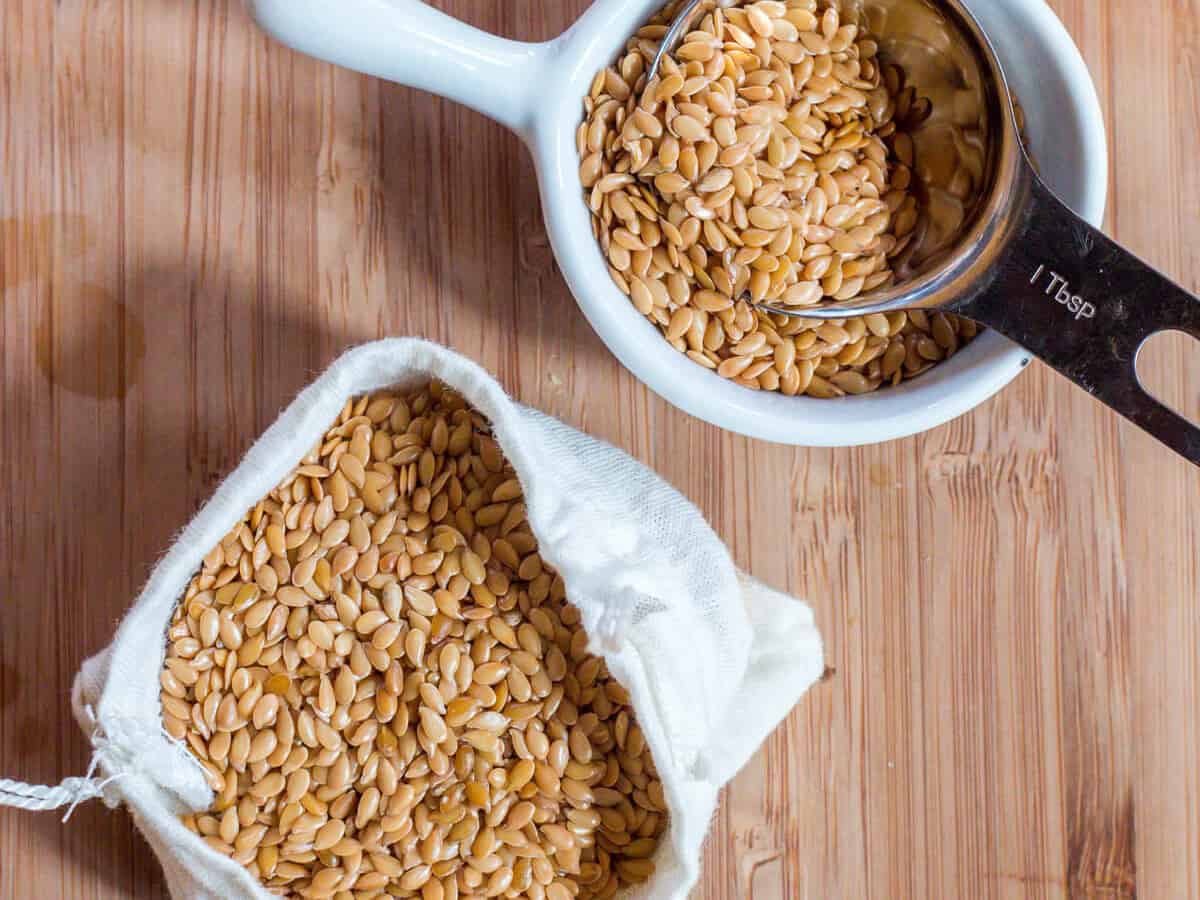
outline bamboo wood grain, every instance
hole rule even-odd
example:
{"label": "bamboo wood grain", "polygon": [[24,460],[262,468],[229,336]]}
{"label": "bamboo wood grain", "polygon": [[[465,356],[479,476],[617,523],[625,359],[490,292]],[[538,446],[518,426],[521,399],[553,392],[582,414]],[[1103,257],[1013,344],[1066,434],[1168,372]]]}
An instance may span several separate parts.
{"label": "bamboo wood grain", "polygon": [[[557,274],[537,209],[536,183],[519,141],[478,115],[420,94],[330,68],[268,44],[234,0],[0,0],[0,774],[48,784],[86,770],[86,746],[68,712],[70,680],[83,658],[101,648],[170,537],[292,395],[345,346],[382,335],[417,334],[445,342],[485,364],[520,399],[633,452],[700,504],[742,565],[769,582],[812,598],[827,644],[830,670],[726,792],[706,848],[700,898],[1200,897],[1200,516],[1200,475],[1038,365],[983,408],[925,436],[866,449],[828,451],[774,447],[722,433],[674,411],[624,372],[588,328]],[[1096,76],[1110,130],[1114,173],[1108,226],[1121,240],[1195,291],[1200,285],[1200,10],[1187,0],[1053,0]],[[92,803],[69,819],[0,811],[0,898],[165,897],[161,872],[127,816]],[[546,38],[568,25],[586,0],[443,1],[441,7],[511,37]],[[1149,370],[1170,401],[1200,410],[1200,355],[1177,340],[1151,356]]]}

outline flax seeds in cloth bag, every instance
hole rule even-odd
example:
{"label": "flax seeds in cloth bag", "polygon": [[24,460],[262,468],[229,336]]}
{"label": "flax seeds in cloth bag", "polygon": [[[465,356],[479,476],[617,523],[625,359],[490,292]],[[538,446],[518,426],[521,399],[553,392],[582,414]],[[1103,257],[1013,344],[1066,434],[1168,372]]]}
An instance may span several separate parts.
{"label": "flax seeds in cloth bag", "polygon": [[0,803],[30,809],[48,809],[98,797],[111,807],[124,803],[161,861],[173,898],[225,900],[273,896],[251,874],[186,828],[179,816],[208,809],[215,799],[203,771],[186,746],[163,732],[159,680],[171,616],[207,552],[293,469],[337,418],[347,399],[387,387],[408,387],[436,379],[453,388],[492,423],[494,437],[523,485],[527,514],[542,557],[559,572],[591,640],[591,650],[602,655],[612,676],[627,688],[664,788],[669,822],[655,857],[655,873],[627,895],[645,900],[685,897],[698,878],[701,846],[721,788],[739,770],[823,670],[822,647],[808,606],[769,589],[737,570],[725,548],[694,506],[634,458],[508,398],[498,383],[475,363],[438,345],[414,339],[391,339],[361,346],[346,353],[289,406],[182,532],[155,570],[107,649],[85,662],[72,689],[72,709],[94,748],[92,772],[50,788],[0,780]]}

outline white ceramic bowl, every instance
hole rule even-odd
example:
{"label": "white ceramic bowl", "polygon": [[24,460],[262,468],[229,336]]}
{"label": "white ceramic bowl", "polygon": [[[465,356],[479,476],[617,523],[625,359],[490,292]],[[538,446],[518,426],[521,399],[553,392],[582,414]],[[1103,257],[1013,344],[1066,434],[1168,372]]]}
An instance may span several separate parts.
{"label": "white ceramic bowl", "polygon": [[[538,173],[545,220],[561,270],[586,317],[613,353],[645,384],[679,408],[720,427],[765,440],[814,446],[845,446],[881,442],[933,428],[975,407],[1010,382],[1030,360],[1024,351],[994,332],[985,332],[953,358],[916,379],[876,393],[833,400],[794,398],[742,388],[700,367],[676,352],[613,285],[592,232],[579,181],[574,135],[582,116],[582,100],[596,71],[614,60],[628,38],[665,0],[598,0],[569,31],[548,43],[526,44],[488,35],[413,0],[247,0],[258,22],[279,40],[306,53],[361,71],[442,95],[481,111],[517,132],[531,150]],[[1046,182],[1077,212],[1097,225],[1103,217],[1107,187],[1107,151],[1102,115],[1093,83],[1069,34],[1043,0],[966,0],[992,41],[1025,110],[1032,148]]]}

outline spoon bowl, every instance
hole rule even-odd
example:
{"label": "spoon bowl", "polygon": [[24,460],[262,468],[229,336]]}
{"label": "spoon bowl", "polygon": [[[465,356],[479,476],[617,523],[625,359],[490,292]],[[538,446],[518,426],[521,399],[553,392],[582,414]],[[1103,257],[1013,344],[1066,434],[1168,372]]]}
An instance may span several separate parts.
{"label": "spoon bowl", "polygon": [[1147,340],[1160,332],[1178,330],[1200,340],[1200,299],[1163,276],[1075,214],[1040,178],[1023,144],[1006,74],[986,33],[960,0],[870,0],[858,6],[878,38],[880,60],[902,66],[919,96],[930,99],[932,115],[913,132],[916,194],[921,203],[917,236],[898,264],[896,284],[849,300],[802,308],[757,305],[769,313],[817,319],[881,313],[901,309],[943,309],[988,325],[1021,344],[1087,392],[1193,463],[1200,466],[1200,427],[1160,402],[1142,387],[1136,371],[1137,356]]}

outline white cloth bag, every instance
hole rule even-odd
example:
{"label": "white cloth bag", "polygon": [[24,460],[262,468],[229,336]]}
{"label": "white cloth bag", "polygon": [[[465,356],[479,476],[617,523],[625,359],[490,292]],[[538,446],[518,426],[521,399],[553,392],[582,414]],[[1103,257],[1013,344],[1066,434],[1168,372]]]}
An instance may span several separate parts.
{"label": "white cloth bag", "polygon": [[124,803],[161,860],[173,898],[224,900],[271,897],[242,867],[208,847],[178,821],[181,814],[209,808],[214,796],[186,747],[170,739],[161,728],[159,686],[169,618],[203,557],[254,504],[284,478],[336,418],[347,398],[390,386],[405,386],[437,378],[457,390],[492,422],[495,437],[523,483],[528,516],[544,558],[560,572],[597,651],[628,690],[656,763],[671,810],[653,879],[631,895],[640,899],[683,898],[698,879],[701,847],[721,787],[739,770],[823,670],[822,648],[809,606],[765,587],[737,571],[727,551],[695,507],[640,463],[611,447],[511,400],[493,378],[473,362],[440,346],[414,339],[390,339],[348,351],[290,405],[183,531],[157,567],[108,648],[85,662],[74,686],[71,705],[94,748],[93,777],[69,779],[56,788],[0,781],[0,803],[40,810],[99,796],[110,806]]}

